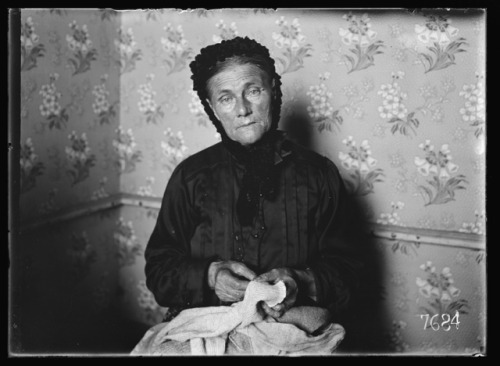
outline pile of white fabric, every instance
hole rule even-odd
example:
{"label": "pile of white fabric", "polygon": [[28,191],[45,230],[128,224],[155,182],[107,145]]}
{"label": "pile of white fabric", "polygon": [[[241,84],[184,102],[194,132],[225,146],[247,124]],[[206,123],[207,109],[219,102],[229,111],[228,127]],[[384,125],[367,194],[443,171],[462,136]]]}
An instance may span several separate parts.
{"label": "pile of white fabric", "polygon": [[230,306],[206,307],[187,309],[178,314],[172,321],[159,324],[149,329],[130,355],[174,355],[181,354],[204,355],[245,354],[263,355],[332,354],[345,336],[345,329],[340,325],[329,322],[327,309],[312,307],[296,307],[289,310],[278,320],[264,316],[258,309],[258,303],[263,300],[271,307],[283,301],[286,295],[285,284],[281,281],[273,285],[252,280],[247,287],[243,301],[236,303]]}

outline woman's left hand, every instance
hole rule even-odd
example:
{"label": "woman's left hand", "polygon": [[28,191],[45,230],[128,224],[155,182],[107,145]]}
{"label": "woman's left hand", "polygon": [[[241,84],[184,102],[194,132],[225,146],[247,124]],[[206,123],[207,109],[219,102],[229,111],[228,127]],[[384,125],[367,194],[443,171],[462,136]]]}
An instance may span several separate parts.
{"label": "woman's left hand", "polygon": [[295,304],[298,292],[298,279],[293,269],[287,268],[277,268],[258,276],[253,280],[260,282],[266,282],[272,284],[283,281],[286,287],[286,297],[281,303],[276,305],[273,307],[269,307],[265,302],[261,302],[261,308],[266,314],[274,318],[279,318],[289,309]]}

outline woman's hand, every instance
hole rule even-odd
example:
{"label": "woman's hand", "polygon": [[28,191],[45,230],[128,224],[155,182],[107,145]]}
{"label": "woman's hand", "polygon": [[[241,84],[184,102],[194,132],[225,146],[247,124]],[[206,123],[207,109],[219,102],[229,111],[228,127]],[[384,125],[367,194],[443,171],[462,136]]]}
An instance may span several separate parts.
{"label": "woman's hand", "polygon": [[220,261],[218,262],[212,262],[209,267],[208,274],[208,283],[210,288],[215,290],[215,292],[219,299],[224,302],[234,302],[242,300],[249,282],[255,278],[256,274],[243,263],[234,261]]}
{"label": "woman's hand", "polygon": [[277,268],[258,276],[255,280],[261,282],[266,282],[272,284],[283,281],[286,287],[286,298],[280,303],[273,307],[269,307],[265,302],[261,302],[262,310],[268,315],[274,318],[279,318],[289,309],[295,304],[298,292],[298,277],[294,270],[289,268]]}

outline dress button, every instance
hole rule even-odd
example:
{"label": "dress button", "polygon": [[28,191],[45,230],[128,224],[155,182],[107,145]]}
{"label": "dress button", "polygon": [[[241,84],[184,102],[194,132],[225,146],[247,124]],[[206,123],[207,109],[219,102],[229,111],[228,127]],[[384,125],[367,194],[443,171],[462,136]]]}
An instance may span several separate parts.
{"label": "dress button", "polygon": [[265,226],[261,226],[261,230],[265,230],[267,228]]}
{"label": "dress button", "polygon": [[259,234],[255,233],[257,234],[253,234],[253,236],[256,240],[259,236]]}
{"label": "dress button", "polygon": [[239,236],[237,235],[235,235],[235,240],[238,241],[239,240]]}

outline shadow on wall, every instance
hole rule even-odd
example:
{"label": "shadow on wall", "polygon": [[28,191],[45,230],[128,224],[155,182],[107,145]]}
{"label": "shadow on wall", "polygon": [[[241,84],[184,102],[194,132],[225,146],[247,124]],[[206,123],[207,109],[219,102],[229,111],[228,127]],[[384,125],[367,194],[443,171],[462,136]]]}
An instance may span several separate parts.
{"label": "shadow on wall", "polygon": [[340,352],[353,353],[384,353],[394,351],[391,342],[387,309],[385,309],[384,300],[385,293],[384,286],[384,259],[382,253],[377,248],[374,238],[370,233],[368,223],[364,214],[366,209],[362,203],[354,197],[349,196],[350,204],[353,209],[353,220],[349,233],[352,244],[356,246],[361,260],[365,266],[359,275],[360,281],[358,290],[352,296],[349,307],[344,314],[340,323],[346,328],[346,337],[339,350]]}
{"label": "shadow on wall", "polygon": [[[10,296],[11,304],[10,351],[15,354],[48,355],[66,354],[70,355],[91,354],[128,354],[144,334],[149,326],[127,318],[120,311],[118,304],[121,299],[120,286],[118,286],[118,269],[113,261],[93,262],[82,245],[71,241],[71,234],[77,227],[98,228],[95,222],[101,218],[88,217],[61,224],[49,224],[33,230],[20,231],[16,237],[16,244],[11,253],[11,281]],[[108,285],[110,290],[109,294],[99,292],[100,279]],[[104,248],[105,242],[99,249],[104,253],[112,248]],[[107,281],[100,274],[108,272]],[[105,228],[109,223],[104,222],[101,228]]]}
{"label": "shadow on wall", "polygon": [[282,130],[286,131],[290,140],[304,147],[314,150],[312,147],[312,123],[308,114],[307,113],[307,101],[300,99],[293,103],[285,115],[282,111],[282,117],[280,127]]}
{"label": "shadow on wall", "polygon": [[[349,308],[338,318],[338,323],[342,324],[346,330],[346,336],[338,351],[344,353],[382,353],[394,351],[391,346],[390,331],[387,327],[387,312],[383,304],[384,296],[383,267],[384,259],[381,252],[377,248],[374,238],[371,234],[365,212],[369,211],[365,204],[354,196],[349,196],[349,205],[352,210],[352,223],[347,234],[351,243],[356,247],[364,267],[360,275],[360,285],[357,292],[352,295]],[[288,133],[288,138],[303,147],[316,151],[313,145],[312,123],[307,112],[307,103],[303,100],[297,100],[290,108],[282,120],[280,127]]]}

